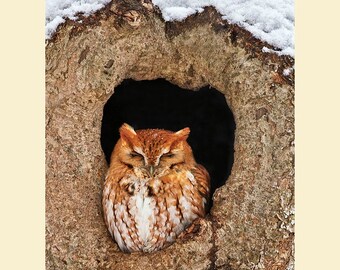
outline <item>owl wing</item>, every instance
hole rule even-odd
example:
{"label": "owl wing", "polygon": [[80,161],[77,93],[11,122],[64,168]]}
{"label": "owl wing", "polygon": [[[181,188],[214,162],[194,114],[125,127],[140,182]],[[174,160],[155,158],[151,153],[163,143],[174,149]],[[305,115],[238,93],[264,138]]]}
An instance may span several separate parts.
{"label": "owl wing", "polygon": [[119,246],[121,250],[126,251],[131,251],[133,247],[141,243],[134,243],[136,239],[133,234],[136,230],[133,218],[131,217],[131,213],[129,213],[129,205],[126,199],[127,197],[125,188],[122,188],[120,183],[123,182],[127,171],[126,168],[120,168],[118,169],[110,169],[107,175],[106,180],[104,186],[102,202],[103,204],[104,216],[105,222],[111,235],[115,240]]}
{"label": "owl wing", "polygon": [[198,164],[197,164],[191,169],[191,173],[192,173],[197,184],[197,190],[201,200],[203,201],[204,208],[208,207],[207,206],[207,202],[209,201],[210,189],[210,177],[208,172],[202,165]]}

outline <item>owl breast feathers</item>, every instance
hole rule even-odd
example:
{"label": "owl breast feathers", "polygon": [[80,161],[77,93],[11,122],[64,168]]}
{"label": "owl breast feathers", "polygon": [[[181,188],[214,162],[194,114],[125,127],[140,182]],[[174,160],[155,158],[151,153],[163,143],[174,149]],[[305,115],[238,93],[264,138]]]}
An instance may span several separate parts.
{"label": "owl breast feathers", "polygon": [[131,126],[124,123],[120,129],[120,137],[112,153],[110,165],[106,178],[103,193],[103,206],[105,222],[111,235],[115,240],[122,251],[131,252],[137,251],[150,252],[158,250],[171,244],[181,232],[197,218],[205,216],[206,205],[209,195],[209,175],[204,167],[196,163],[191,148],[186,141],[190,131],[189,127],[176,132],[158,129],[148,129],[135,131]]}

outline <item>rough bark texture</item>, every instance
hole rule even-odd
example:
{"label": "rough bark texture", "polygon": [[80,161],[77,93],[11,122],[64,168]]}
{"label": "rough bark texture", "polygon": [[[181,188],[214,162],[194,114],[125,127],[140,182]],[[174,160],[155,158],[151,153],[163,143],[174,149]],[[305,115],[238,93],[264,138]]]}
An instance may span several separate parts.
{"label": "rough bark texture", "polygon": [[[284,269],[293,269],[294,211],[294,75],[283,76],[282,71],[294,64],[292,58],[262,53],[262,46],[271,47],[255,39],[246,31],[221,19],[220,15],[212,8],[206,8],[202,14],[192,16],[180,23],[165,23],[156,9],[146,1],[117,1],[88,18],[83,18],[82,24],[70,21],[61,26],[54,38],[46,44],[46,269]],[[101,192],[107,167],[100,143],[100,130],[103,107],[117,85],[126,77],[138,80],[164,78],[182,87],[194,90],[208,84],[224,93],[236,120],[235,159],[231,175],[226,184],[215,192],[213,207],[209,216],[197,224],[197,231],[179,240],[167,249],[150,254],[122,254],[109,236],[102,217]]]}

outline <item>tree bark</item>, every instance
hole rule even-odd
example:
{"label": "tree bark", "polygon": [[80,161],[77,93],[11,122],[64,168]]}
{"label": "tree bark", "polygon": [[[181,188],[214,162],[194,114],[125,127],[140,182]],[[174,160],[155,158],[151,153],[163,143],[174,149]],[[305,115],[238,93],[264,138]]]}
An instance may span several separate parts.
{"label": "tree bark", "polygon": [[[46,45],[46,269],[276,269],[293,269],[294,209],[294,75],[283,76],[283,70],[294,65],[293,58],[262,52],[263,46],[271,46],[256,39],[248,32],[223,20],[214,8],[208,7],[202,13],[190,16],[183,22],[164,22],[158,10],[147,1],[117,1],[87,18],[82,18],[82,23],[67,21]],[[231,175],[225,185],[216,190],[213,199],[213,207],[208,217],[197,223],[198,231],[178,240],[175,244],[161,251],[149,254],[134,253],[128,254],[121,253],[110,237],[103,221],[101,203],[101,193],[107,166],[100,144],[100,131],[103,107],[117,85],[126,77],[138,80],[164,78],[181,87],[194,90],[209,84],[223,93],[234,115],[236,124],[235,145],[235,159]]]}

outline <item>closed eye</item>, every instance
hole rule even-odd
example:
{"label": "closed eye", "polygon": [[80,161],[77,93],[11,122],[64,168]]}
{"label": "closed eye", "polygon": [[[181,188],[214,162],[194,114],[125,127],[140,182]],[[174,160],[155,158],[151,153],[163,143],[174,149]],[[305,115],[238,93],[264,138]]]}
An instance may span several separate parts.
{"label": "closed eye", "polygon": [[173,153],[169,152],[164,154],[161,156],[167,158],[171,158],[175,155]]}
{"label": "closed eye", "polygon": [[132,158],[136,158],[137,157],[142,158],[143,156],[135,151],[132,151],[130,154],[130,155]]}

